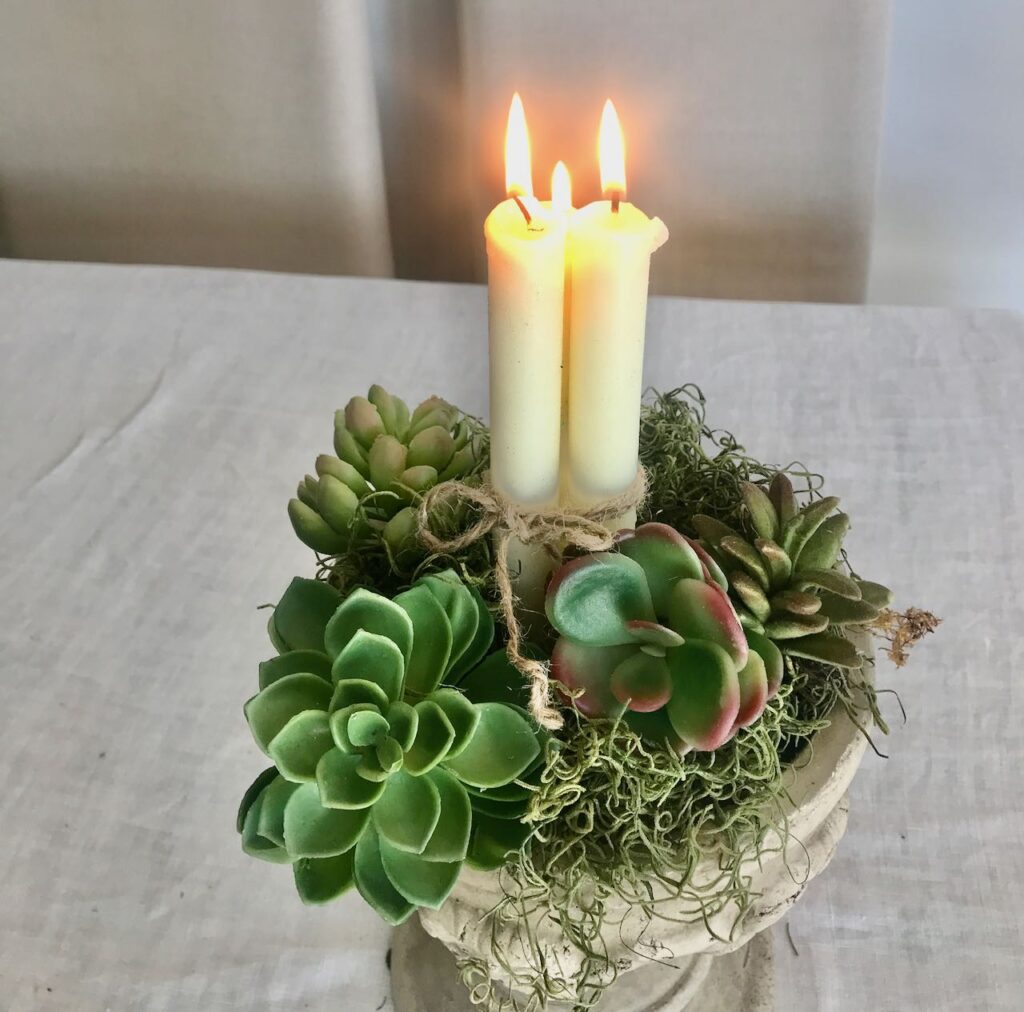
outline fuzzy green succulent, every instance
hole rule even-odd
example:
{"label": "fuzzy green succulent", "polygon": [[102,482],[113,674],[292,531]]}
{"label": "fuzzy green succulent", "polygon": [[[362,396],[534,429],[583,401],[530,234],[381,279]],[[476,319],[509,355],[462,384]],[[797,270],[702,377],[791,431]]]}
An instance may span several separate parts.
{"label": "fuzzy green succulent", "polygon": [[891,602],[891,591],[879,584],[854,578],[843,571],[840,562],[843,540],[849,528],[849,516],[836,510],[840,501],[834,497],[821,498],[800,507],[786,474],[776,473],[767,490],[747,481],[741,487],[752,538],[708,516],[698,515],[692,518],[703,545],[725,574],[741,621],[747,629],[763,633],[787,654],[849,668],[859,668],[864,660],[843,633],[846,628],[868,624]]}
{"label": "fuzzy green succulent", "polygon": [[375,384],[365,397],[354,397],[335,414],[334,444],[336,455],[320,455],[315,462],[316,477],[308,474],[298,486],[297,497],[289,501],[288,513],[296,534],[310,548],[330,557],[348,549],[357,526],[364,524],[377,531],[395,555],[405,550],[416,529],[415,506],[422,494],[440,482],[473,474],[482,466],[482,442],[480,427],[452,405],[437,397],[428,398],[411,412],[404,401]]}
{"label": "fuzzy green succulent", "polygon": [[763,634],[743,629],[726,591],[726,581],[715,562],[694,542],[664,524],[649,523],[617,535],[616,551],[589,554],[566,564],[552,578],[547,591],[546,613],[560,635],[552,654],[552,676],[573,693],[578,710],[588,717],[624,719],[637,733],[680,751],[717,749],[758,718],[782,681],[783,661],[780,652]]}
{"label": "fuzzy green succulent", "polygon": [[271,862],[292,863],[297,891],[306,903],[324,903],[355,887],[385,920],[399,924],[418,906],[438,907],[449,896],[464,862],[494,868],[529,835],[520,820],[530,790],[518,781],[537,770],[543,755],[542,733],[514,701],[518,679],[503,653],[488,654],[494,637],[493,621],[480,596],[450,571],[424,577],[392,600],[363,589],[344,598],[327,583],[295,578],[270,617],[268,628],[279,655],[259,665],[259,692],[245,704],[245,715],[256,742],[274,763],[247,790],[237,818],[245,852]]}

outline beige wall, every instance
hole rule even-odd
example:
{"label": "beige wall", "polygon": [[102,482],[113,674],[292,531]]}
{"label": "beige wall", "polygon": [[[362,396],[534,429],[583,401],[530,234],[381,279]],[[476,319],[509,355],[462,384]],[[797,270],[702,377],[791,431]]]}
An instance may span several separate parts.
{"label": "beige wall", "polygon": [[863,297],[878,142],[887,15],[886,0],[439,0],[7,0],[0,41],[0,226],[8,252],[23,257],[179,262],[335,273],[382,273],[462,280],[483,279],[481,222],[501,193],[501,137],[511,90],[522,90],[533,131],[539,192],[556,157],[570,162],[580,201],[596,197],[595,133],[602,99],[614,96],[628,133],[631,196],[667,222],[673,237],[655,259],[655,291],[710,296],[854,301]]}

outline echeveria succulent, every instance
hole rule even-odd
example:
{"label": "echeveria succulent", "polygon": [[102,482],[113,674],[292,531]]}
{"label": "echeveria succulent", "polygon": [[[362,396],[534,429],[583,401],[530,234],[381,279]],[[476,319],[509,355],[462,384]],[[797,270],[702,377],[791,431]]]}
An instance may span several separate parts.
{"label": "echeveria succulent", "polygon": [[[493,621],[482,600],[451,571],[424,578],[392,600],[362,589],[345,598],[324,582],[294,579],[271,616],[268,629],[280,654],[259,666],[260,691],[245,704],[245,714],[256,742],[274,763],[247,791],[238,816],[244,850],[266,860],[292,863],[297,890],[304,901],[321,904],[353,887],[390,923],[400,923],[418,906],[438,907],[447,897],[465,860],[491,868],[528,835],[520,820],[529,791],[513,781],[529,774],[541,760],[540,732],[500,686],[512,683],[504,653],[488,654],[493,638]],[[458,682],[496,686],[495,693],[475,703]]]}
{"label": "echeveria succulent", "polygon": [[377,528],[396,555],[415,531],[414,505],[421,495],[440,481],[463,477],[477,469],[481,462],[481,442],[475,426],[456,408],[437,397],[428,398],[411,412],[404,401],[374,384],[366,397],[354,397],[335,416],[334,446],[337,456],[321,455],[315,463],[316,476],[307,474],[287,508],[297,536],[309,547],[325,555],[335,555],[347,548],[357,519]]}
{"label": "echeveria succulent", "polygon": [[754,537],[749,537],[710,517],[698,515],[693,519],[704,546],[727,576],[730,591],[744,626],[777,642],[785,653],[848,668],[860,667],[863,658],[841,632],[847,627],[870,623],[891,600],[891,592],[883,586],[851,577],[838,566],[842,543],[850,524],[847,514],[834,512],[840,501],[834,497],[821,498],[800,508],[789,479],[781,472],[774,477],[767,491],[752,483],[744,483],[742,492]]}
{"label": "echeveria succulent", "polygon": [[712,750],[724,744],[738,729],[755,722],[782,680],[781,653],[764,635],[744,631],[726,591],[726,580],[712,558],[697,544],[664,524],[650,523],[618,535],[616,551],[591,554],[564,565],[550,581],[546,602],[547,617],[560,635],[552,654],[552,675],[576,695],[577,709],[591,717],[623,717],[638,733],[680,749]]}

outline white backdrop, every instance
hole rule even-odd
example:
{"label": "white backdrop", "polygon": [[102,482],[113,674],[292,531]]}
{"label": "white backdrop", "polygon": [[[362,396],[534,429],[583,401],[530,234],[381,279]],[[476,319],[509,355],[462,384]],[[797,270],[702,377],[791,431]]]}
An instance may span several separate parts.
{"label": "white backdrop", "polygon": [[1024,305],[1024,119],[1017,108],[1024,89],[1024,7],[1015,0],[774,0],[770,5],[733,0],[257,0],[0,0],[0,256],[246,266],[320,273],[390,274],[427,279],[481,279],[479,220],[499,194],[500,133],[510,88],[524,90],[538,148],[538,187],[554,157],[570,157],[583,200],[594,194],[593,137],[597,109],[605,91],[616,94],[626,120],[634,195],[668,222],[674,239],[655,261],[655,291],[744,298]]}

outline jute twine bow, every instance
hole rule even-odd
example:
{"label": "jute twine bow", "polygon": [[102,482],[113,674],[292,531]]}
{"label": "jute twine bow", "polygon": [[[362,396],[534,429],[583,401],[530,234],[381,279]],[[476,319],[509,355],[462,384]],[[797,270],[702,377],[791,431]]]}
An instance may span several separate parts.
{"label": "jute twine bow", "polygon": [[[501,614],[508,631],[507,655],[510,661],[528,680],[531,686],[529,710],[540,726],[553,730],[563,725],[562,717],[550,701],[549,664],[524,656],[522,652],[522,629],[516,609],[516,597],[508,562],[510,542],[515,539],[524,544],[542,544],[555,559],[566,545],[588,552],[605,551],[614,545],[614,535],[605,524],[642,505],[647,495],[647,476],[641,467],[633,484],[622,494],[585,510],[561,509],[527,512],[502,497],[486,479],[480,487],[457,481],[448,481],[435,486],[425,494],[418,510],[418,533],[423,543],[434,552],[443,554],[460,550],[493,533],[494,538],[495,576]],[[439,538],[430,527],[430,515],[442,504],[469,503],[479,508],[480,518],[468,529],[450,538]]]}

